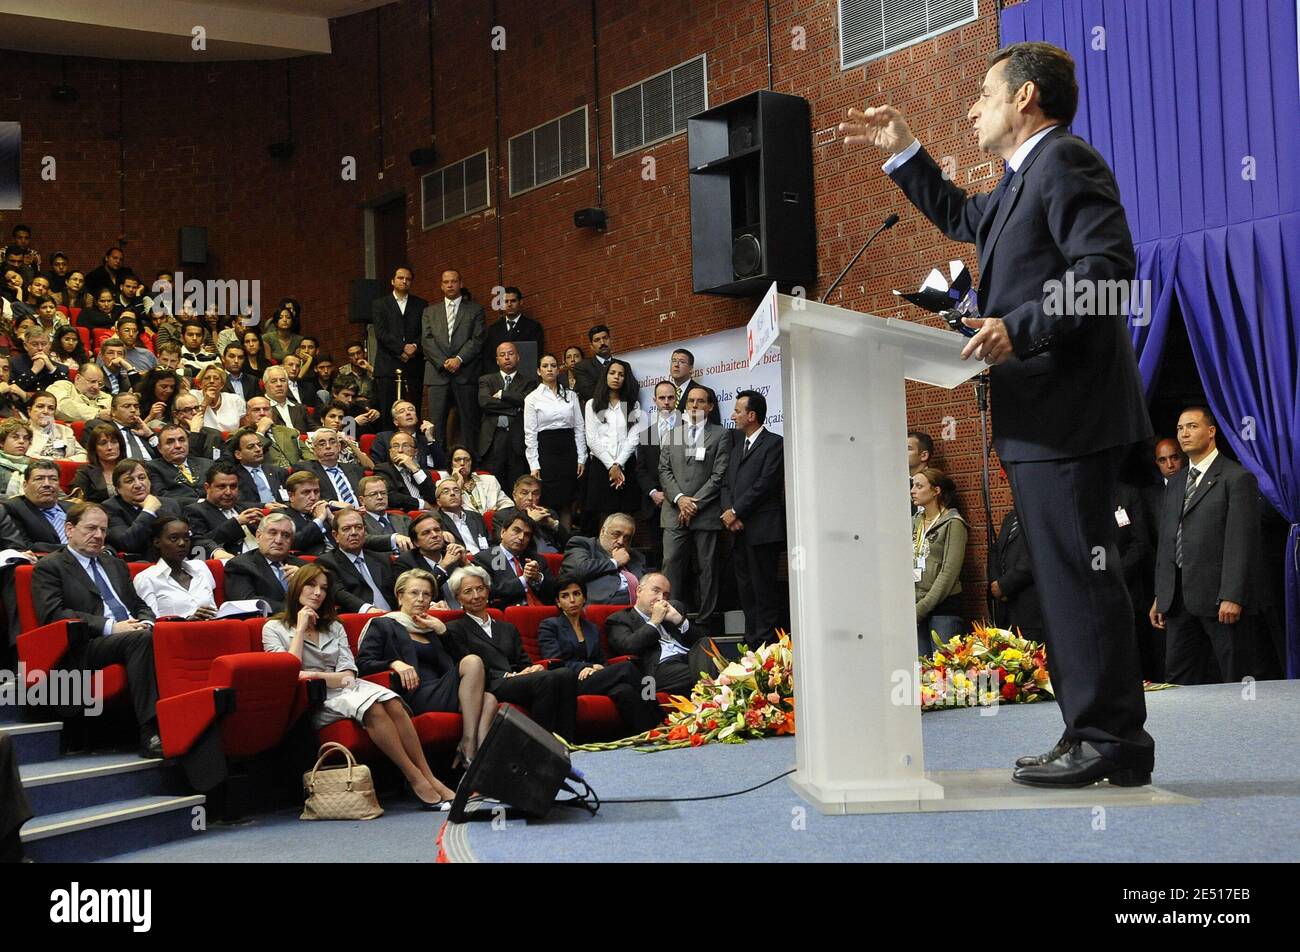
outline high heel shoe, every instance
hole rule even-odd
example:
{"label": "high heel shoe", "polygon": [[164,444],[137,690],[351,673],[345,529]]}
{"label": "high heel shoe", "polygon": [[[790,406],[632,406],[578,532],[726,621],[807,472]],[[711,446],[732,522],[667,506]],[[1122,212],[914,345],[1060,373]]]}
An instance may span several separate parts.
{"label": "high heel shoe", "polygon": [[450,810],[453,799],[443,799],[432,802],[424,800],[414,789],[411,783],[407,780],[406,785],[406,790],[416,801],[420,810],[430,812],[446,812]]}
{"label": "high heel shoe", "polygon": [[453,759],[451,766],[453,770],[462,768],[467,770],[472,763],[473,758],[467,756],[463,750],[457,749],[456,753]]}

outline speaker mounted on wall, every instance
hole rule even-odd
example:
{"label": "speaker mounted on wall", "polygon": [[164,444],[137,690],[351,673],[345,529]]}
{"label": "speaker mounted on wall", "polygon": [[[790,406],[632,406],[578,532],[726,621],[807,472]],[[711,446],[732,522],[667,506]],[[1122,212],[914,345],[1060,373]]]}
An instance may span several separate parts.
{"label": "speaker mounted on wall", "polygon": [[179,262],[183,265],[206,265],[208,256],[207,243],[207,228],[200,226],[182,226],[179,230]]}

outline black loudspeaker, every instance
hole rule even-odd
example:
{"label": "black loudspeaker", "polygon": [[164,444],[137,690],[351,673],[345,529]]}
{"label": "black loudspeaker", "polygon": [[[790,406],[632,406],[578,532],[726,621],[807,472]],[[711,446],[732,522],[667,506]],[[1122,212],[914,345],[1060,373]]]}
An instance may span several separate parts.
{"label": "black loudspeaker", "polygon": [[383,295],[386,289],[385,282],[373,279],[354,279],[350,284],[349,307],[348,318],[351,323],[371,323],[372,304],[375,299]]}
{"label": "black loudspeaker", "polygon": [[182,226],[179,231],[179,260],[180,264],[197,265],[207,264],[207,228],[198,226]]}
{"label": "black loudspeaker", "polygon": [[604,228],[607,223],[607,213],[603,208],[595,207],[578,209],[574,214],[574,224],[578,227]]}
{"label": "black loudspeaker", "polygon": [[461,822],[466,816],[465,807],[469,796],[476,795],[498,800],[534,817],[543,818],[554,805],[555,797],[571,770],[568,749],[550,733],[513,707],[503,706],[498,709],[489,731],[481,743],[476,756],[458,786],[449,817],[451,822]]}
{"label": "black loudspeaker", "polygon": [[817,275],[810,111],[806,99],[762,90],[688,119],[688,146],[693,276],[693,289],[698,293],[741,296],[764,293],[774,280],[783,287],[812,286]]}

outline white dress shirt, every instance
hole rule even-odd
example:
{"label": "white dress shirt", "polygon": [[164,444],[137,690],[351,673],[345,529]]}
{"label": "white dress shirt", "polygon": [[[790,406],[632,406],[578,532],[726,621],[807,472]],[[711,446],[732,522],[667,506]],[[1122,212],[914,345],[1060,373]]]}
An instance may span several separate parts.
{"label": "white dress shirt", "polygon": [[172,576],[170,567],[162,560],[140,572],[133,581],[136,591],[157,617],[176,616],[188,619],[202,606],[215,609],[215,580],[208,566],[202,560],[185,560],[182,565],[192,578],[189,589],[182,588]]}
{"label": "white dress shirt", "polygon": [[204,413],[204,426],[223,432],[232,432],[239,429],[240,421],[246,411],[246,403],[243,397],[230,392],[223,392],[221,396],[221,404],[219,408],[207,407]]}
{"label": "white dress shirt", "polygon": [[[1019,147],[1007,163],[1009,171],[1015,172],[1040,140],[1057,126],[1052,125],[1034,134]],[[914,139],[911,145],[892,156],[882,166],[882,171],[890,175],[920,151],[921,145],[919,139]]]}
{"label": "white dress shirt", "polygon": [[585,410],[585,428],[588,451],[608,469],[616,464],[622,468],[635,451],[644,420],[639,407],[635,403],[627,414],[622,401],[605,408],[603,414],[594,405],[594,401],[588,401]]}
{"label": "white dress shirt", "polygon": [[588,456],[585,421],[579,408],[578,399],[574,391],[566,391],[563,399],[544,384],[534,388],[524,400],[524,423],[525,449],[530,469],[540,469],[538,450],[538,432],[569,428],[574,431],[578,463],[585,464]]}
{"label": "white dress shirt", "polygon": [[[660,661],[679,655],[688,654],[688,649],[673,637],[666,632],[662,625],[654,625],[651,621],[650,616],[636,608],[637,613],[649,624],[657,630],[659,634],[661,652]],[[689,628],[689,620],[684,617],[679,628],[680,632],[685,633]]]}

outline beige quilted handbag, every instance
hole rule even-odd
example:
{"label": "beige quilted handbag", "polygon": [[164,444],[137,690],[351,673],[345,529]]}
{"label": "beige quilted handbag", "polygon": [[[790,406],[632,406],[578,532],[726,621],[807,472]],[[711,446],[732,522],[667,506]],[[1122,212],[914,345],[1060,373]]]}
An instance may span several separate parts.
{"label": "beige quilted handbag", "polygon": [[[328,742],[321,746],[318,758],[312,769],[303,775],[305,801],[300,820],[367,820],[377,818],[384,812],[377,799],[370,771],[367,766],[358,764],[349,749],[335,742]],[[336,766],[326,768],[321,765],[336,752],[342,752],[347,761],[346,767]]]}

